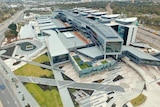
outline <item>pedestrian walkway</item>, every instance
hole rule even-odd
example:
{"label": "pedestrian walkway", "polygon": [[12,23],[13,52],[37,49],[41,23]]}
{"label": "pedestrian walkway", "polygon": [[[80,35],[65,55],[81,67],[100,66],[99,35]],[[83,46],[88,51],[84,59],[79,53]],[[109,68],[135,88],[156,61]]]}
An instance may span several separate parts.
{"label": "pedestrian walkway", "polygon": [[132,91],[123,93],[119,92],[116,92],[116,97],[115,97],[108,103],[107,107],[111,107],[113,104],[113,103],[117,105],[116,107],[121,107],[125,104],[131,100],[135,98],[142,93],[145,83],[144,81],[139,81],[137,82],[135,87]]}
{"label": "pedestrian walkway", "polygon": [[[97,83],[78,83],[73,81],[63,80],[52,79],[44,78],[33,77],[25,76],[17,76],[20,81],[23,82],[27,82],[39,84],[54,86],[58,86],[60,88],[72,88],[79,89],[92,90],[103,91],[107,92],[115,90],[114,91],[124,92],[124,89],[122,87],[114,85],[109,85]],[[55,71],[54,72],[55,74]]]}
{"label": "pedestrian walkway", "polygon": [[143,69],[142,69],[134,63],[129,60],[130,59],[125,58],[121,59],[125,62],[134,69],[135,69],[137,73],[141,76],[144,81],[148,82],[152,81],[152,78],[148,76],[147,75]]}

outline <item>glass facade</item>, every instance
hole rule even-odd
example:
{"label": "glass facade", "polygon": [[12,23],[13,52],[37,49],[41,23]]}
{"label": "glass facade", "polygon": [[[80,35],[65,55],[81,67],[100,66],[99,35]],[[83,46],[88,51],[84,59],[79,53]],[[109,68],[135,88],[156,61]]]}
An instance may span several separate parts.
{"label": "glass facade", "polygon": [[127,41],[129,28],[128,27],[120,26],[118,28],[118,33],[123,40],[125,41],[123,43],[125,46]]}
{"label": "glass facade", "polygon": [[79,65],[75,60],[72,55],[71,57],[70,55],[71,59],[70,57],[71,61],[71,62],[74,68],[78,74],[80,78],[81,77],[90,76],[90,75],[95,74],[102,72],[106,70],[110,70],[115,69],[115,67],[117,64],[117,62],[115,61],[105,63],[100,65],[88,67],[83,69],[81,69]]}
{"label": "glass facade", "polygon": [[106,45],[106,53],[116,53],[114,52],[118,53],[121,52],[121,44],[123,43],[119,42],[107,42]]}
{"label": "glass facade", "polygon": [[118,31],[118,25],[114,25],[116,26],[111,26],[111,28],[115,30],[117,33]]}
{"label": "glass facade", "polygon": [[69,55],[67,54],[63,54],[65,55],[61,55],[53,57],[53,63],[57,63],[62,62],[69,60]]}

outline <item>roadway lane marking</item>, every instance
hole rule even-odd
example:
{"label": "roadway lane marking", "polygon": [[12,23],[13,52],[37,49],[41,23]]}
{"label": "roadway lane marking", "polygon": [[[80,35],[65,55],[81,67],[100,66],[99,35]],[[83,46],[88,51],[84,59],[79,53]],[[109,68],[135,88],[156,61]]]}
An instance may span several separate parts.
{"label": "roadway lane marking", "polygon": [[29,79],[32,83],[34,82],[31,78],[30,76]]}
{"label": "roadway lane marking", "polygon": [[[0,78],[6,87],[6,88],[11,96],[13,100],[15,100],[13,95],[6,83],[2,78],[3,78],[0,74]],[[9,101],[6,102],[9,104]],[[19,107],[19,105],[16,106]]]}
{"label": "roadway lane marking", "polygon": [[8,104],[11,104],[9,103],[11,102],[7,101]]}

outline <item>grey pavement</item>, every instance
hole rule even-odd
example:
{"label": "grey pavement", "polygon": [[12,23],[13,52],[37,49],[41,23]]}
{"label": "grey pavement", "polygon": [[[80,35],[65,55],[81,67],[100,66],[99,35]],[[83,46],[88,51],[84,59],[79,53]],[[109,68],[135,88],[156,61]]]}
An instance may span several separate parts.
{"label": "grey pavement", "polygon": [[108,103],[108,107],[111,107],[113,104],[114,103],[118,106],[116,107],[121,107],[125,104],[131,100],[135,98],[142,93],[145,83],[145,81],[138,81],[136,84],[135,88],[132,88],[134,89],[129,92],[122,93],[116,92],[116,97],[115,97]]}
{"label": "grey pavement", "polygon": [[[60,96],[64,107],[74,107],[74,105],[68,90],[66,87],[60,88],[59,84],[58,83],[57,81],[57,87],[59,91]],[[52,70],[53,73],[56,80],[60,80],[63,81],[64,80],[61,73],[63,71],[56,69],[58,68],[54,67],[53,61],[52,58],[48,52],[47,52],[50,62],[51,65],[53,69]]]}
{"label": "grey pavement", "polygon": [[3,76],[2,78],[3,73],[2,75],[3,70],[1,68],[0,75],[0,85],[4,85],[5,89],[2,90],[1,88],[0,93],[0,101],[1,101],[3,106],[6,107],[21,107],[21,105],[16,97],[13,97],[15,96],[14,91],[13,89],[12,91],[10,84],[6,78]]}
{"label": "grey pavement", "polygon": [[160,49],[160,44],[159,46],[160,42],[160,36],[157,36],[157,35],[153,33],[140,28],[139,27],[137,34],[137,38],[148,44],[157,49]]}
{"label": "grey pavement", "polygon": [[[71,98],[67,88],[65,87],[61,88],[63,87],[59,88],[60,87],[57,82],[57,86],[61,97],[62,101],[64,107],[74,107],[74,105]],[[41,64],[36,62],[24,60],[22,59],[16,58],[9,56],[4,55],[0,55],[0,56],[8,58],[17,59],[15,60],[26,62],[30,64],[31,64],[45,68],[53,70],[53,68],[52,66],[44,65],[46,64]],[[63,82],[63,78],[62,75],[60,71],[55,70],[56,69],[56,67],[54,70],[55,71],[51,71],[54,72],[55,79],[58,80],[62,80]],[[36,82],[35,83],[38,83],[39,83],[38,80],[44,80],[42,79],[37,78],[39,79],[34,81]],[[27,91],[24,95],[26,94],[27,95],[31,96],[27,90],[25,91]],[[22,81],[24,82],[26,80],[27,83],[28,81],[28,79],[26,79]],[[34,82],[30,79],[31,77],[29,79],[30,81],[30,82],[34,83]],[[16,79],[16,76],[12,73],[12,76],[13,74]],[[33,107],[37,107],[39,106],[35,106]],[[50,84],[52,84],[54,86],[51,82]],[[39,103],[35,104],[36,105]],[[33,99],[32,97],[31,99]],[[67,102],[66,100],[67,98]],[[30,101],[29,99],[28,101]],[[32,100],[34,101],[36,100]],[[36,102],[32,102],[34,103]],[[52,65],[52,62],[51,63]]]}
{"label": "grey pavement", "polygon": [[[60,88],[59,82],[57,82],[57,86],[61,97],[62,102],[64,107],[74,107],[74,105],[70,95],[67,88],[66,87]],[[63,79],[62,75],[60,71],[54,70],[53,73],[54,71],[54,76],[56,80],[59,80],[63,81]],[[51,65],[52,65],[52,64],[51,63]]]}
{"label": "grey pavement", "polygon": [[[6,76],[8,81],[11,82],[14,87],[13,87],[15,91],[15,95],[17,95],[14,97],[17,97],[19,101],[22,106],[20,107],[25,107],[25,105],[30,104],[31,107],[40,107],[38,103],[37,102],[27,90],[24,86],[13,73],[8,66],[4,63],[2,59],[0,57],[0,63],[3,67],[4,71],[5,72],[7,76]],[[14,83],[16,82],[12,82],[12,78],[13,78],[18,82]],[[24,101],[23,99],[24,96]]]}
{"label": "grey pavement", "polygon": [[114,85],[108,85],[97,83],[78,83],[73,81],[63,80],[59,80],[44,78],[33,77],[23,76],[17,76],[20,81],[23,82],[37,83],[40,84],[54,86],[58,86],[60,89],[65,87],[68,88],[84,89],[89,90],[105,91],[107,92],[110,91],[114,91],[112,90],[117,91],[124,92],[124,89],[122,87]]}
{"label": "grey pavement", "polygon": [[50,66],[43,64],[32,61],[28,60],[24,60],[24,59],[17,58],[10,56],[4,55],[0,55],[2,57],[14,59],[18,61],[26,62],[27,63],[41,67],[52,70],[53,68]]}

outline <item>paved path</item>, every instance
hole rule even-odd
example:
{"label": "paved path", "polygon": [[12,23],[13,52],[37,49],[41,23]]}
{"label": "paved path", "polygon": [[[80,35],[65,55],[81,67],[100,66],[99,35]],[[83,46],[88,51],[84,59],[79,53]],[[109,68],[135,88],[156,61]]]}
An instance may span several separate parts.
{"label": "paved path", "polygon": [[152,78],[146,75],[146,72],[141,68],[134,63],[129,60],[128,58],[123,58],[122,60],[125,62],[134,69],[135,69],[137,73],[141,76],[143,80],[147,82],[151,82],[152,80]]}
{"label": "paved path", "polygon": [[112,85],[108,85],[97,83],[77,83],[73,81],[63,80],[59,80],[44,78],[33,77],[23,76],[17,76],[20,81],[23,82],[27,82],[41,84],[53,86],[59,86],[59,88],[65,88],[63,87],[71,88],[82,89],[91,90],[104,91],[108,92],[106,91],[114,91],[112,90],[117,91],[124,92],[124,89],[119,86]]}
{"label": "paved path", "polygon": [[[74,107],[74,105],[69,92],[67,88],[68,87],[64,87],[60,88],[59,82],[55,82],[57,83],[57,87],[62,101],[63,105],[63,107]],[[64,81],[63,77],[62,76],[62,72],[61,74],[62,71],[57,69],[57,68],[54,67],[52,58],[48,52],[47,52],[50,62],[52,69],[53,67],[52,71],[54,75],[55,79],[55,80],[60,81]]]}
{"label": "paved path", "polygon": [[24,60],[24,59],[17,58],[10,56],[4,55],[0,55],[2,57],[14,59],[18,61],[26,62],[27,63],[37,66],[41,67],[52,70],[53,68],[50,66],[43,64],[32,61],[28,60]]}
{"label": "paved path", "polygon": [[[55,73],[54,74],[56,80],[60,80],[63,81],[63,78],[60,70],[58,71],[57,72],[57,68],[53,68],[53,65],[51,61],[50,59],[50,61],[52,65],[52,66],[47,66],[49,65],[42,64],[35,62],[22,59],[16,58],[9,56],[4,55],[0,55],[0,56],[8,58],[17,59],[15,60],[26,62],[30,64],[31,64],[45,68],[53,70],[51,71]],[[63,87],[60,88],[59,84],[57,84],[58,89],[61,97],[62,101],[64,107],[74,107],[74,105],[71,98],[67,88],[65,87],[61,88]],[[26,90],[28,93],[26,93],[26,94],[31,96],[28,91]],[[13,73],[12,74],[16,77]],[[33,98],[34,97],[30,98],[33,99]],[[35,83],[37,83],[36,81]],[[28,101],[30,101],[29,99]],[[33,101],[35,101],[34,99]],[[38,107],[37,105],[36,107]]]}
{"label": "paved path", "polygon": [[129,92],[122,93],[120,92],[116,92],[116,96],[111,100],[110,101],[107,106],[107,107],[111,107],[113,104],[114,102],[116,105],[116,107],[121,107],[125,104],[131,100],[135,98],[142,93],[145,83],[145,81],[138,81],[136,84],[135,88]]}

